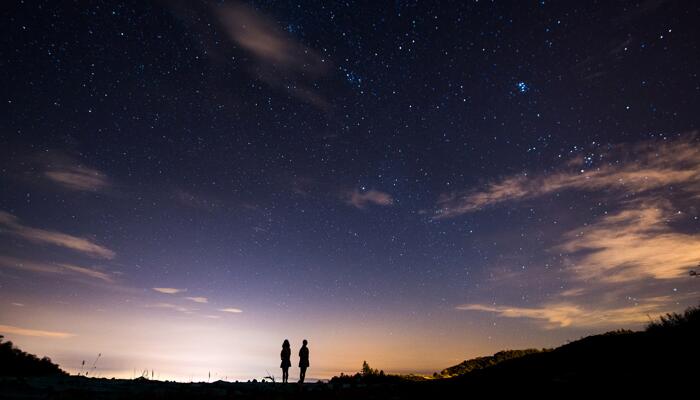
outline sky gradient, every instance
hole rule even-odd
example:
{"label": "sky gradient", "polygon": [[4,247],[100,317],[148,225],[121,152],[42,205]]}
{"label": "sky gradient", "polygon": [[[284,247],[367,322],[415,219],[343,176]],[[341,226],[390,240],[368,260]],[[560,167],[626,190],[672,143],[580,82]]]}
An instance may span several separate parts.
{"label": "sky gradient", "polygon": [[72,374],[89,369],[100,354],[92,375],[132,378],[147,370],[162,380],[245,380],[279,373],[279,350],[285,337],[292,343],[293,380],[302,339],[308,339],[311,357],[310,379],[358,371],[363,361],[391,373],[432,373],[466,359],[506,349],[556,346],[589,334],[620,328],[639,329],[653,317],[699,303],[700,281],[688,274],[700,264],[700,179],[698,5],[690,2],[652,1],[626,2],[396,2],[184,1],[89,1],[79,4],[37,1],[4,3],[0,28],[0,188],[0,333],[26,351],[49,356]]}

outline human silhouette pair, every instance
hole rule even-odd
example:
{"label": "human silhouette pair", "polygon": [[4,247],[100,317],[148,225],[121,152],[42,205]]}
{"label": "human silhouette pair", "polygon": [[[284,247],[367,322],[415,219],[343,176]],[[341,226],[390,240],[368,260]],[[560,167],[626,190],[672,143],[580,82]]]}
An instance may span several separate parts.
{"label": "human silhouette pair", "polygon": [[[289,375],[288,371],[291,366],[291,350],[289,341],[285,339],[282,345],[281,355],[282,382],[287,384]],[[308,342],[305,338],[299,352],[299,362],[300,374],[299,383],[304,383],[306,369],[310,366],[309,361],[309,350],[307,346]]]}

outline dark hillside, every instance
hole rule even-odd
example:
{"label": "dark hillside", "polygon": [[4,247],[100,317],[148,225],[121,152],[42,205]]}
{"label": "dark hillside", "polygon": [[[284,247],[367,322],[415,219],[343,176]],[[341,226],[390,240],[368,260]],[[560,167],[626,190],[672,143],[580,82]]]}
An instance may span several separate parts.
{"label": "dark hillside", "polygon": [[32,354],[27,353],[15,347],[11,341],[3,341],[4,336],[0,335],[0,376],[38,376],[61,375],[66,375],[66,373],[60,369],[58,365],[52,363],[48,357],[40,358]]}
{"label": "dark hillside", "polygon": [[492,367],[468,373],[456,379],[480,385],[487,385],[496,381],[519,382],[538,385],[551,383],[566,384],[582,384],[594,382],[598,385],[642,385],[665,380],[674,381],[697,378],[697,367],[700,353],[698,349],[700,333],[700,308],[694,307],[681,314],[671,314],[649,325],[645,331],[638,332],[626,331],[615,331],[588,337],[567,344],[548,352],[530,354],[522,357],[504,361]]}

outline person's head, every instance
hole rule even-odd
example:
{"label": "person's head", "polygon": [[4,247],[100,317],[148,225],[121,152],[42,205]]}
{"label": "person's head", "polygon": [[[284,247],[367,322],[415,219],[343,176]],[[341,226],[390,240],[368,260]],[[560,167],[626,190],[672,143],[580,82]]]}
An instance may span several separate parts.
{"label": "person's head", "polygon": [[309,343],[308,342],[305,338],[303,341],[303,346],[305,346]]}
{"label": "person's head", "polygon": [[288,340],[286,338],[283,342],[282,347],[285,348],[289,348],[290,346],[290,344]]}

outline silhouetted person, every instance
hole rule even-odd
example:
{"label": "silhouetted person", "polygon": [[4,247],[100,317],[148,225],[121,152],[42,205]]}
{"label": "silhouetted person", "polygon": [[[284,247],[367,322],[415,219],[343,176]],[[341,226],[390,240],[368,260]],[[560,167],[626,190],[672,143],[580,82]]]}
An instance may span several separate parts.
{"label": "silhouetted person", "polygon": [[310,366],[309,361],[309,350],[307,346],[308,343],[306,339],[304,339],[303,344],[299,351],[299,355],[300,359],[299,363],[300,371],[300,376],[299,383],[304,383],[306,369]]}
{"label": "silhouetted person", "polygon": [[290,343],[286,338],[282,344],[282,348],[280,356],[281,358],[282,378],[282,383],[288,383],[288,370],[291,366],[291,360],[290,362],[291,354]]}

